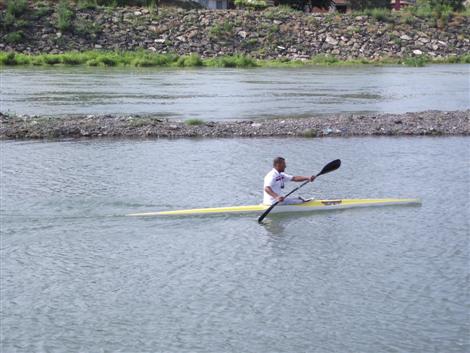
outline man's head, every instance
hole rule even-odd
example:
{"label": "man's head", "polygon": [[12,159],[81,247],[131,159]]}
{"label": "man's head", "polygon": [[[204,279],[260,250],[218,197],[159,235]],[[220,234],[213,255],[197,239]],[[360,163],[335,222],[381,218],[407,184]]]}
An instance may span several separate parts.
{"label": "man's head", "polygon": [[276,157],[273,161],[273,167],[279,172],[284,172],[286,168],[286,162],[284,158],[282,157]]}

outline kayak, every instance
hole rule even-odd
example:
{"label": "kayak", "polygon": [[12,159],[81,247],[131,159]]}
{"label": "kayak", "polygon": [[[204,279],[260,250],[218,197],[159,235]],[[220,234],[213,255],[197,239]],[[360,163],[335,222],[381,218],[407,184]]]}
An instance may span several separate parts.
{"label": "kayak", "polygon": [[[388,198],[386,199],[344,199],[322,200],[312,200],[301,204],[289,205],[280,205],[272,209],[271,214],[306,212],[313,212],[340,209],[398,205],[418,205],[422,202],[418,199],[404,199]],[[127,216],[141,217],[150,216],[188,216],[197,215],[220,214],[230,214],[261,213],[270,207],[268,205],[258,204],[260,205],[239,206],[208,208],[201,208],[180,210],[137,213],[128,214]]]}

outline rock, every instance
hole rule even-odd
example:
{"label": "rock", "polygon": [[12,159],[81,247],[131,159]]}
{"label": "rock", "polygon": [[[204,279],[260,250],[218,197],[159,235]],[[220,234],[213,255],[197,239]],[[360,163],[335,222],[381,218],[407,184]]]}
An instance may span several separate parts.
{"label": "rock", "polygon": [[247,36],[248,35],[246,31],[240,31],[237,33],[241,38],[245,39]]}
{"label": "rock", "polygon": [[400,39],[407,41],[410,41],[412,38],[409,36],[405,34],[404,34],[400,36]]}
{"label": "rock", "polygon": [[423,54],[424,53],[420,50],[413,50],[413,54],[415,55],[419,55],[418,56]]}
{"label": "rock", "polygon": [[335,45],[339,44],[338,43],[338,41],[334,38],[329,35],[328,34],[325,40],[328,44]]}

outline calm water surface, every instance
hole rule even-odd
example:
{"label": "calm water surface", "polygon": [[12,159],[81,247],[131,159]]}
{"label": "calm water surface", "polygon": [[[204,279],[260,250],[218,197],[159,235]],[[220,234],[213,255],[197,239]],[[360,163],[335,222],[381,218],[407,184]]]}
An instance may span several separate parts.
{"label": "calm water surface", "polygon": [[51,115],[70,114],[102,114],[106,113],[125,114],[152,114],[183,119],[196,118],[207,120],[267,118],[272,117],[307,116],[327,113],[350,112],[382,112],[401,113],[410,111],[470,109],[470,65],[433,65],[421,68],[401,67],[320,67],[280,69],[202,69],[176,70],[172,69],[64,68],[3,68],[0,76],[1,90],[1,111],[11,111],[23,114]]}
{"label": "calm water surface", "polygon": [[[469,138],[440,138],[282,139],[166,140],[133,141],[109,140],[46,142],[2,142],[1,263],[2,352],[406,352],[469,352],[469,208],[470,162]],[[130,212],[192,207],[258,203],[261,197],[262,176],[269,170],[271,157],[281,153],[287,157],[289,172],[308,175],[319,170],[325,162],[339,157],[344,161],[342,167],[305,188],[303,196],[346,197],[421,197],[422,207],[397,207],[349,210],[299,216],[277,216],[261,227],[252,216],[135,219],[122,216]]]}

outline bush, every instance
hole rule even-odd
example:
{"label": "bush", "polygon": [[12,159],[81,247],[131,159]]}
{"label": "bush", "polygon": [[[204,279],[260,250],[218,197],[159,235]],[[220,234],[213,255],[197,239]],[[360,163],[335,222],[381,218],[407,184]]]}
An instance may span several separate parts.
{"label": "bush", "polygon": [[16,19],[14,15],[8,12],[7,12],[4,17],[3,20],[3,27],[6,29],[11,27],[15,24],[16,20]]}
{"label": "bush", "polygon": [[376,8],[368,10],[365,11],[367,15],[372,17],[379,21],[384,22],[393,22],[393,19],[392,14],[390,10],[385,8]]}
{"label": "bush", "polygon": [[77,4],[77,5],[80,10],[89,9],[95,9],[97,8],[97,4],[96,0],[79,0]]}
{"label": "bush", "polygon": [[298,12],[298,11],[287,5],[278,5],[280,6],[272,7],[268,7],[265,11],[264,9],[263,13],[266,18],[274,20],[275,19],[285,19],[289,17],[293,14]]}
{"label": "bush", "polygon": [[188,56],[183,56],[179,57],[176,63],[177,66],[184,67],[194,67],[203,66],[203,63],[199,55],[195,54],[192,54]]}
{"label": "bush", "polygon": [[204,121],[199,119],[189,119],[185,121],[186,124],[190,126],[196,126],[203,125],[204,123]]}
{"label": "bush", "polygon": [[60,64],[61,62],[60,56],[52,54],[47,54],[42,57],[45,64],[51,65]]}
{"label": "bush", "polygon": [[43,17],[49,14],[52,10],[50,7],[46,6],[39,6],[34,12],[32,17],[35,19],[38,19]]}
{"label": "bush", "polygon": [[93,35],[102,31],[102,29],[100,25],[94,22],[87,20],[85,20],[81,21],[76,25],[73,32],[83,36],[92,35]]}
{"label": "bush", "polygon": [[9,13],[15,17],[17,17],[23,14],[26,10],[28,6],[28,4],[27,0],[9,0],[7,3],[7,13]]}
{"label": "bush", "polygon": [[63,64],[68,65],[79,65],[83,63],[83,61],[79,53],[75,54],[74,53],[70,53],[68,54],[63,54],[61,60]]}
{"label": "bush", "polygon": [[12,66],[17,64],[16,58],[16,54],[13,52],[9,52],[11,53],[0,53],[0,62],[3,66],[4,65]]}
{"label": "bush", "polygon": [[71,9],[69,8],[68,1],[66,0],[61,0],[58,5],[57,8],[57,28],[62,32],[64,32],[72,28],[72,23],[73,13]]}
{"label": "bush", "polygon": [[262,0],[235,0],[234,2],[236,6],[242,8],[246,8],[260,10],[264,9],[268,6],[267,5],[266,1]]}
{"label": "bush", "polygon": [[403,62],[406,66],[417,67],[422,67],[424,66],[430,61],[429,58],[423,55],[421,56],[413,57],[409,57],[404,59]]}
{"label": "bush", "polygon": [[233,56],[224,56],[211,59],[207,60],[207,65],[210,66],[229,68],[242,67],[256,67],[257,65],[256,61],[249,56],[243,55],[235,55]]}
{"label": "bush", "polygon": [[234,25],[231,22],[227,21],[223,21],[225,22],[215,24],[214,26],[210,27],[209,32],[209,37],[216,38],[218,38],[226,36],[230,36],[233,32]]}
{"label": "bush", "polygon": [[6,43],[11,44],[15,44],[19,43],[23,40],[24,36],[23,32],[21,31],[17,31],[15,32],[11,32],[5,35],[4,39]]}

